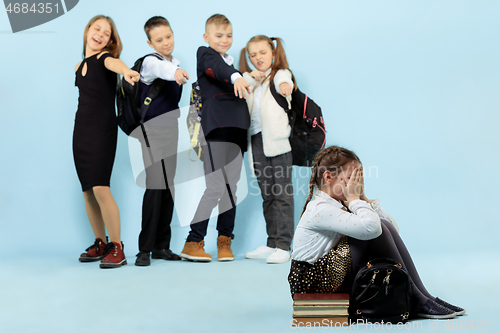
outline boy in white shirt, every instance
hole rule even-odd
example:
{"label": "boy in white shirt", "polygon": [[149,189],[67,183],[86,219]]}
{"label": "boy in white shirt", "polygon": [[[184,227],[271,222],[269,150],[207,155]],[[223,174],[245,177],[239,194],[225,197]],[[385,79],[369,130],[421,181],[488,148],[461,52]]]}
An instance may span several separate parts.
{"label": "boy in white shirt", "polygon": [[171,236],[170,224],[172,219],[174,204],[174,188],[168,184],[172,184],[176,169],[176,159],[178,136],[178,120],[180,113],[178,104],[182,93],[182,86],[190,76],[178,66],[180,62],[172,56],[174,45],[174,36],[169,23],[164,17],[156,16],[149,19],[144,27],[148,39],[148,43],[155,51],[152,55],[145,58],[140,72],[141,76],[139,87],[141,101],[145,99],[151,84],[156,80],[164,80],[162,89],[159,94],[150,104],[145,117],[146,140],[140,138],[146,172],[146,189],[143,200],[142,223],[142,229],[139,238],[139,251],[135,265],[140,266],[150,266],[150,252],[154,259],[180,260],[180,257],[169,249]]}

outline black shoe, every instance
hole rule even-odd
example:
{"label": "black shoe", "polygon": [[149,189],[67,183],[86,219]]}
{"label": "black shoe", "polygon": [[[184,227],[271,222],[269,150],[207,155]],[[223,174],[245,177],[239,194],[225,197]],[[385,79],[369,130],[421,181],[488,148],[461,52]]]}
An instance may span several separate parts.
{"label": "black shoe", "polygon": [[437,303],[433,299],[429,299],[422,305],[418,306],[416,313],[417,317],[433,319],[448,319],[456,317],[456,312]]}
{"label": "black shoe", "polygon": [[438,298],[435,298],[434,301],[439,304],[455,312],[456,315],[459,316],[465,314],[466,310],[457,306],[455,306],[444,301]]}
{"label": "black shoe", "polygon": [[141,251],[136,255],[137,257],[135,264],[137,266],[149,266],[150,264],[150,253],[145,251]]}
{"label": "black shoe", "polygon": [[174,253],[169,249],[165,249],[159,250],[153,249],[152,253],[152,257],[153,259],[157,259],[172,260],[172,261],[177,260],[181,260],[181,257]]}

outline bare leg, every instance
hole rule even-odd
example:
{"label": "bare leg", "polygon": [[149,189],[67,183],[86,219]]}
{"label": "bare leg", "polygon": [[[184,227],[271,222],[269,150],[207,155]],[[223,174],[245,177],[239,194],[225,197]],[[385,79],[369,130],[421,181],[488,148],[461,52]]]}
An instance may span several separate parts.
{"label": "bare leg", "polygon": [[105,242],[106,242],[105,228],[103,219],[101,214],[101,210],[92,190],[88,190],[83,192],[83,193],[87,215],[96,238],[99,238]]}
{"label": "bare leg", "polygon": [[109,187],[105,186],[97,186],[93,188],[93,192],[96,200],[100,208],[102,219],[108,231],[111,241],[118,243],[121,247],[120,230],[120,219],[118,207],[112,195]]}

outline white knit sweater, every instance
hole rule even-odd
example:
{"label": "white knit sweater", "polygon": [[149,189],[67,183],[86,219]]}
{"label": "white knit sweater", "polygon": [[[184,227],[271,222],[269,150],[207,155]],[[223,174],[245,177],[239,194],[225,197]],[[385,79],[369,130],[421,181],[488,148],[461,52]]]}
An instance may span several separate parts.
{"label": "white knit sweater", "polygon": [[[263,89],[260,101],[260,107],[263,144],[264,155],[268,157],[274,157],[291,151],[291,147],[289,142],[289,138],[291,129],[289,123],[288,116],[281,106],[277,103],[272,94],[269,87],[270,82],[267,80],[261,84]],[[250,86],[250,94],[248,94],[246,99],[251,117],[254,103],[259,101],[255,101],[254,91],[260,83],[251,77],[249,73],[244,73],[243,77]],[[279,86],[283,83],[289,83],[293,88],[293,82],[291,78],[291,72],[288,70],[279,70],[274,77],[274,83],[277,91],[279,92]],[[251,146],[250,132],[249,130],[248,147],[248,158],[252,175],[255,176],[253,166],[253,156]],[[291,102],[291,96],[287,96],[287,100]]]}

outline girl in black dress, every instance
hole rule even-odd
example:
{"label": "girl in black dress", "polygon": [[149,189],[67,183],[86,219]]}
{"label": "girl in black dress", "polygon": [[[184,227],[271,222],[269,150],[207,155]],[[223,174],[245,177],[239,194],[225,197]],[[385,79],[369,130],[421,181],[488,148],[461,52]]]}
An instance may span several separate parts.
{"label": "girl in black dress", "polygon": [[[86,253],[81,254],[79,261],[86,262],[101,260],[100,267],[105,268],[119,267],[127,263],[123,251],[123,245],[120,239],[120,220],[118,208],[109,188],[117,141],[117,125],[114,106],[117,80],[117,74],[122,74],[127,82],[133,84],[140,79],[140,74],[130,69],[118,58],[123,48],[116,28],[112,19],[101,14],[91,19],[85,28],[84,37],[84,60],[75,67],[76,77],[75,85],[79,88],[78,110],[76,114],[73,138],[73,152],[76,169],[82,188],[87,214],[96,238],[95,243],[86,249]],[[107,244],[105,233],[105,226],[112,241]]]}

